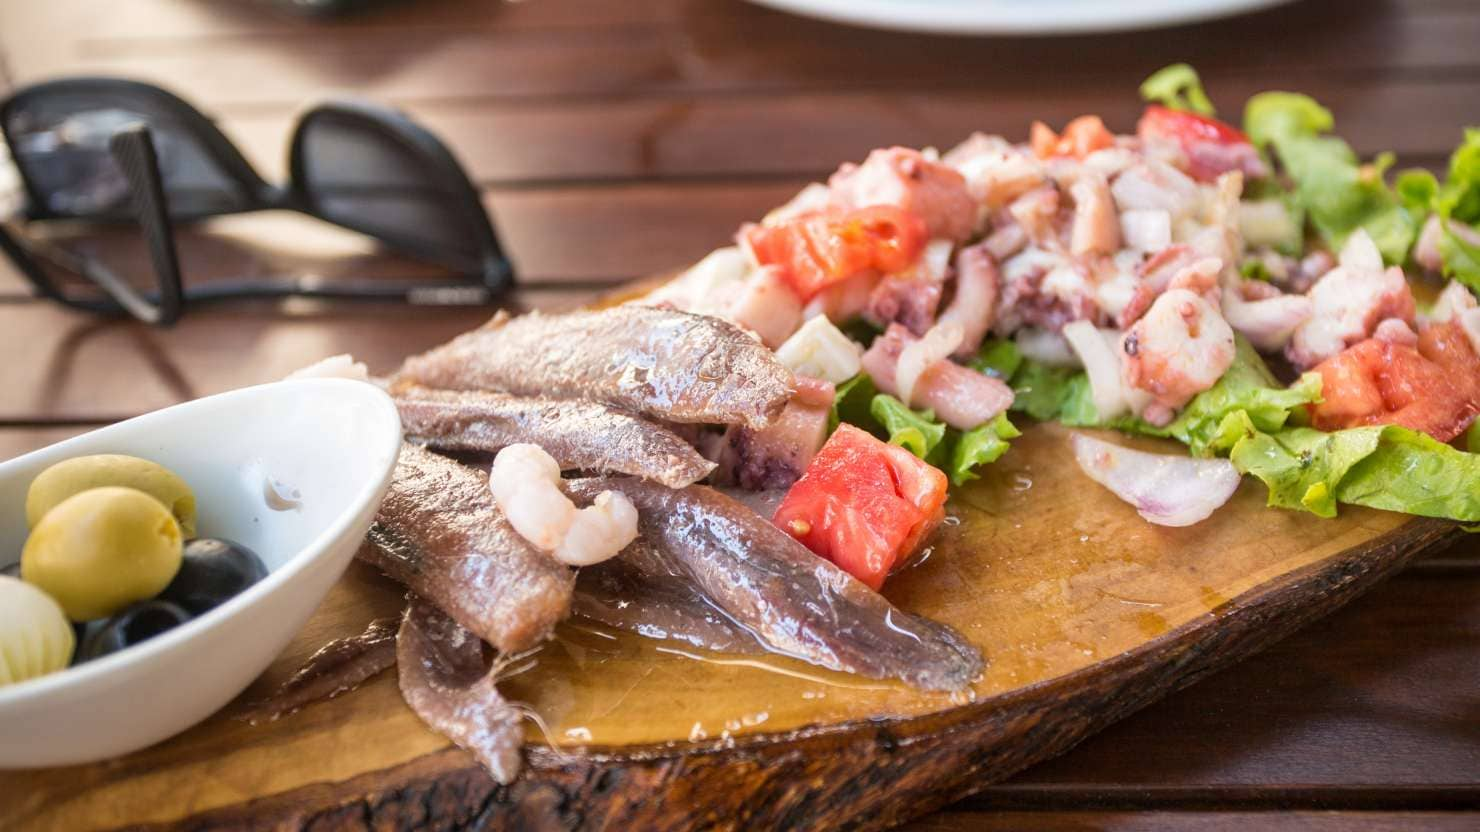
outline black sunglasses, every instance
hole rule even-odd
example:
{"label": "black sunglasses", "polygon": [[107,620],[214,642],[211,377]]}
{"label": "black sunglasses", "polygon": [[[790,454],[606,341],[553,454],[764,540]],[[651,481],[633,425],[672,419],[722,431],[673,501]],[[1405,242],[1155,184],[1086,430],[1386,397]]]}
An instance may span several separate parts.
{"label": "black sunglasses", "polygon": [[[105,314],[127,314],[162,326],[176,321],[187,301],[295,296],[396,300],[424,304],[475,304],[491,302],[513,282],[513,271],[475,188],[447,147],[431,133],[396,110],[363,103],[338,101],[318,105],[299,118],[291,138],[288,185],[279,188],[264,181],[223,133],[204,115],[177,96],[147,83],[111,78],[69,78],[21,88],[0,105],[0,126],[29,198],[24,218],[136,224],[146,239],[154,274],[143,285],[127,280],[98,260],[29,239],[19,230],[0,225],[0,247],[41,295],[72,307]],[[228,279],[187,287],[181,281],[172,223],[267,209],[296,211],[368,235],[399,252],[452,269],[464,277],[457,281],[325,280],[316,277]],[[54,281],[42,265],[42,259],[80,276],[101,292]]]}

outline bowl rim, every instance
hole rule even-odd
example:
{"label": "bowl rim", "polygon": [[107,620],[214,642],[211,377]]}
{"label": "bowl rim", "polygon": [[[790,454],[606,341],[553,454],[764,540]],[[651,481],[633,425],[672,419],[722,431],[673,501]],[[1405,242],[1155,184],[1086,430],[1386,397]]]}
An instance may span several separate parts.
{"label": "bowl rim", "polygon": [[307,543],[264,578],[222,604],[166,632],[111,655],[9,685],[0,686],[0,712],[20,702],[87,685],[131,663],[141,663],[171,651],[210,630],[220,627],[269,595],[279,591],[327,554],[332,544],[348,534],[350,525],[387,485],[396,463],[403,438],[398,410],[390,396],[376,384],[336,377],[277,381],[224,392],[173,405],[87,432],[0,463],[0,480],[13,475],[11,470],[26,467],[43,457],[63,457],[70,448],[96,440],[97,434],[147,427],[153,423],[171,420],[194,411],[207,411],[247,399],[283,394],[306,385],[323,390],[325,395],[358,396],[377,410],[386,431],[382,447],[366,447],[364,454],[384,453],[384,469],[379,477],[365,477],[344,510]]}

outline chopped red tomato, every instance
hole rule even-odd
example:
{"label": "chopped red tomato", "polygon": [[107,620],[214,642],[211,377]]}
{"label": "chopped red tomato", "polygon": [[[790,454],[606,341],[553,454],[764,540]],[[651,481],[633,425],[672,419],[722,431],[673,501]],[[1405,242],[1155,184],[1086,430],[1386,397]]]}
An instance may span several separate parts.
{"label": "chopped red tomato", "polygon": [[1196,141],[1222,144],[1249,143],[1247,135],[1238,129],[1222,121],[1195,113],[1153,104],[1148,106],[1138,124],[1138,135],[1144,138],[1154,137],[1175,140],[1179,142]]}
{"label": "chopped red tomato", "polygon": [[1421,335],[1418,348],[1369,338],[1320,363],[1313,369],[1323,375],[1322,402],[1311,408],[1313,426],[1326,431],[1363,425],[1392,424],[1420,431],[1446,442],[1464,432],[1480,412],[1480,362],[1457,325],[1452,323],[1428,326]]}
{"label": "chopped red tomato", "polygon": [[805,302],[827,287],[869,270],[885,273],[902,271],[917,260],[926,242],[926,225],[917,217],[896,207],[880,205],[851,210],[831,210],[806,213],[774,225],[754,225],[741,230],[742,236],[760,264],[780,266],[786,280]]}
{"label": "chopped red tomato", "polygon": [[1030,145],[1035,155],[1044,159],[1056,156],[1067,156],[1081,159],[1094,151],[1111,147],[1115,144],[1115,138],[1098,116],[1088,115],[1076,118],[1066,125],[1062,135],[1056,133],[1042,121],[1033,121],[1030,134]]}
{"label": "chopped red tomato", "polygon": [[842,424],[828,440],[780,503],[772,521],[814,552],[831,561],[873,589],[878,590],[893,567],[913,552],[944,517],[947,483],[944,473],[899,447],[884,442],[851,425]]}
{"label": "chopped red tomato", "polygon": [[1143,139],[1160,139],[1178,142],[1188,160],[1189,172],[1200,181],[1211,181],[1223,172],[1240,169],[1249,175],[1263,175],[1263,165],[1246,134],[1225,122],[1198,114],[1153,104],[1147,107],[1138,124],[1137,135]]}

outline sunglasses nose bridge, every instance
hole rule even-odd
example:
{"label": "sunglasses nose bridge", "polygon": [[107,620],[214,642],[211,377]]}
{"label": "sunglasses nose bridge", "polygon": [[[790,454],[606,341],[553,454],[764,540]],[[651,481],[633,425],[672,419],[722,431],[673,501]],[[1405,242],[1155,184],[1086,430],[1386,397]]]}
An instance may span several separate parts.
{"label": "sunglasses nose bridge", "polygon": [[283,185],[274,185],[270,183],[263,183],[255,196],[258,204],[264,209],[277,210],[287,210],[304,211],[305,203],[296,187],[291,182]]}

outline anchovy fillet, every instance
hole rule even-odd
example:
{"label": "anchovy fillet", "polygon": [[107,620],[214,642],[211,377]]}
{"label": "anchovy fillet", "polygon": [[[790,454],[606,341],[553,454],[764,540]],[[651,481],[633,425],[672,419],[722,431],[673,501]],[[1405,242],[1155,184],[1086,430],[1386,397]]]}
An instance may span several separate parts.
{"label": "anchovy fillet", "polygon": [[255,725],[276,720],[316,702],[333,698],[356,688],[365,681],[395,664],[395,635],[398,622],[394,617],[373,620],[364,631],[354,636],[336,639],[328,643],[311,655],[300,668],[267,699],[251,704],[237,718]]}
{"label": "anchovy fillet", "polygon": [[536,312],[512,318],[501,313],[485,326],[421,355],[408,358],[397,375],[394,386],[413,384],[446,389],[489,389],[530,396],[594,400],[675,423],[740,424],[755,428],[764,427],[777,417],[791,395],[795,380],[769,349],[735,325],[718,318],[665,309],[628,305],[603,310],[547,315]]}
{"label": "anchovy fillet", "polygon": [[521,752],[523,737],[521,714],[501,696],[496,687],[497,663],[490,666],[483,657],[483,646],[477,637],[429,604],[413,597],[404,615],[397,638],[396,653],[401,691],[405,701],[426,724],[472,753],[499,783],[507,785],[517,777],[522,765]]}
{"label": "anchovy fillet", "polygon": [[594,402],[518,396],[490,391],[455,391],[410,386],[397,392],[395,399],[408,438],[445,451],[496,453],[508,445],[527,441],[540,446],[566,470],[624,474],[645,478],[675,489],[704,479],[716,466],[672,430],[634,415]]}
{"label": "anchovy fillet", "polygon": [[576,585],[573,608],[575,614],[615,628],[632,632],[657,640],[670,640],[717,652],[739,654],[758,654],[766,652],[765,646],[753,633],[736,623],[695,591],[689,578],[669,573],[661,556],[651,550],[644,540],[638,539],[620,556],[581,570]]}
{"label": "anchovy fillet", "polygon": [[404,445],[390,486],[359,556],[451,616],[454,620],[504,653],[518,653],[542,641],[569,611],[575,573],[533,547],[515,532],[499,510],[484,479],[477,471],[414,445]]}
{"label": "anchovy fillet", "polygon": [[829,668],[875,678],[894,678],[927,690],[957,690],[979,677],[984,665],[980,652],[949,626],[903,612],[829,561],[815,555],[790,536],[736,500],[703,485],[672,490],[640,480],[624,478],[590,478],[567,483],[571,494],[589,500],[605,489],[623,492],[640,511],[640,536],[663,561],[663,567],[646,567],[650,572],[663,571],[682,576],[711,603],[777,651]]}

